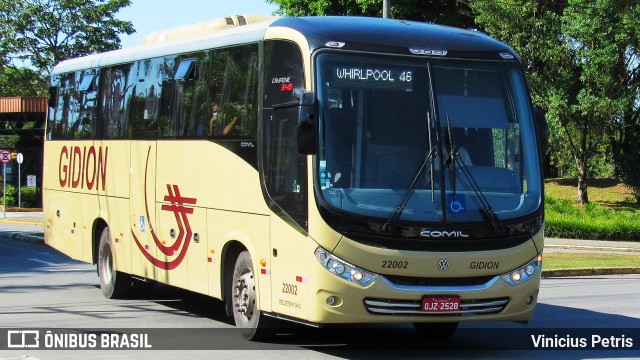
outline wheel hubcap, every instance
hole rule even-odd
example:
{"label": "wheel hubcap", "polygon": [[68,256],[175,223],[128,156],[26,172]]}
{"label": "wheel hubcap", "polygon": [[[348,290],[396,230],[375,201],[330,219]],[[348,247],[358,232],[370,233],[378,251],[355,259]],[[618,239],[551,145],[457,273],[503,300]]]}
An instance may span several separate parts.
{"label": "wheel hubcap", "polygon": [[112,277],[113,276],[112,271],[113,267],[112,266],[112,260],[110,248],[106,246],[101,255],[101,263],[100,265],[101,275],[105,282],[107,284],[111,283]]}
{"label": "wheel hubcap", "polygon": [[255,310],[255,283],[252,271],[245,269],[245,271],[237,280],[235,284],[234,295],[235,301],[234,303],[236,310],[246,322],[250,322]]}

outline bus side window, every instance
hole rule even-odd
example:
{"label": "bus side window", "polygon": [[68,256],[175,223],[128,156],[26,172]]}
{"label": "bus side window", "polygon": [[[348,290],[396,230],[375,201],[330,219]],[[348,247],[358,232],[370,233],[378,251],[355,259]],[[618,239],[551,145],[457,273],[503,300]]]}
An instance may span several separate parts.
{"label": "bus side window", "polygon": [[214,50],[212,53],[208,108],[210,112],[206,132],[208,136],[218,138],[222,137],[227,138],[255,139],[257,132],[257,119],[258,109],[256,96],[258,81],[258,61],[257,44]]}
{"label": "bus side window", "polygon": [[159,105],[163,80],[167,71],[163,57],[140,61],[135,63],[131,71],[129,83],[136,84],[131,101],[131,114],[130,118],[131,124],[132,138],[137,139],[157,139]]}
{"label": "bus side window", "polygon": [[265,86],[263,131],[262,135],[265,148],[263,152],[263,169],[265,185],[270,198],[278,205],[271,208],[283,218],[282,210],[303,229],[307,230],[307,220],[308,216],[307,205],[307,156],[298,154],[297,143],[298,107],[281,108],[276,110],[271,109],[275,105],[293,101],[293,88],[304,88],[304,77],[302,57],[300,50],[295,44],[284,41],[267,41],[265,45]]}
{"label": "bus side window", "polygon": [[70,129],[69,137],[76,139],[90,139],[94,138],[96,128],[97,120],[98,82],[98,70],[86,70],[81,72],[76,72],[76,89],[75,94],[78,108],[75,112],[73,122]]}
{"label": "bus side window", "polygon": [[128,82],[129,72],[131,64],[101,69],[101,108],[102,114],[100,127],[101,138],[110,139],[116,139],[125,138],[128,131],[127,127],[128,107],[129,103],[127,99],[130,95],[133,86]]}
{"label": "bus side window", "polygon": [[52,85],[58,85],[58,96],[56,108],[51,108],[48,120],[47,131],[49,140],[54,140],[69,139],[69,131],[70,119],[74,119],[73,110],[76,102],[75,99],[75,73],[61,74],[60,76],[52,81]]}

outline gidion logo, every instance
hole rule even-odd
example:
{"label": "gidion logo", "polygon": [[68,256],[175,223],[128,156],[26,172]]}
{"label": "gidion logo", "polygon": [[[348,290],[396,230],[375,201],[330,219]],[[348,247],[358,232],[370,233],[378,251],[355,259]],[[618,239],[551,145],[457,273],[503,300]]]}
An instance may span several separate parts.
{"label": "gidion logo", "polygon": [[108,156],[108,147],[83,146],[85,147],[75,146],[68,147],[64,145],[60,153],[59,166],[59,182],[61,187],[78,188],[91,190],[95,187],[105,190],[106,182],[106,172]]}

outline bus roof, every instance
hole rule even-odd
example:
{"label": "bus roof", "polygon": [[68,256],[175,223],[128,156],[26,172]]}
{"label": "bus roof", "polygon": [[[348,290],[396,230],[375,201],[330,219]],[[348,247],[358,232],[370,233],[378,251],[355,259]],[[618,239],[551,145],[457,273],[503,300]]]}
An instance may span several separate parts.
{"label": "bus roof", "polygon": [[[138,60],[157,57],[165,55],[187,53],[212,48],[257,42],[264,39],[264,35],[269,25],[279,17],[253,16],[240,16],[246,19],[252,19],[257,21],[249,20],[243,23],[237,24],[238,16],[234,16],[202,22],[156,32],[147,35],[139,46],[111,51],[63,61],[53,68],[52,75],[74,71],[128,63]],[[233,18],[237,22],[232,25],[225,26],[226,19]]]}
{"label": "bus roof", "polygon": [[280,18],[270,25],[286,27],[299,31],[308,39],[311,50],[327,47],[329,43],[339,44],[343,43],[342,49],[400,54],[416,54],[442,56],[453,57],[495,59],[501,59],[500,52],[516,57],[512,50],[506,45],[480,32],[432,24],[410,21],[378,18],[356,17],[316,17]]}
{"label": "bus roof", "polygon": [[[122,49],[63,61],[54,68],[53,74],[127,63],[142,59],[152,58],[165,55],[187,53],[212,48],[262,41],[269,27],[289,28],[300,33],[307,38],[311,51],[323,48],[339,47],[346,50],[401,54],[412,54],[436,56],[445,56],[449,58],[469,58],[497,60],[504,57],[518,58],[508,46],[479,32],[431,24],[410,21],[365,17],[347,17],[341,16],[286,18],[247,15],[221,18],[157,32],[148,35],[138,47]],[[239,23],[238,17],[246,19]]]}

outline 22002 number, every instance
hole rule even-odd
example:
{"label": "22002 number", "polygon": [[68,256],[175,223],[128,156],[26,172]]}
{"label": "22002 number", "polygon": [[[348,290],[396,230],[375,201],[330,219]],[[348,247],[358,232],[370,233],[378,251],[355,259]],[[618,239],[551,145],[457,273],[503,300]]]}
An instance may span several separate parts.
{"label": "22002 number", "polygon": [[407,269],[409,264],[408,261],[388,261],[384,260],[382,264],[382,268],[393,269]]}
{"label": "22002 number", "polygon": [[286,294],[297,295],[297,285],[292,284],[282,283],[282,292]]}

